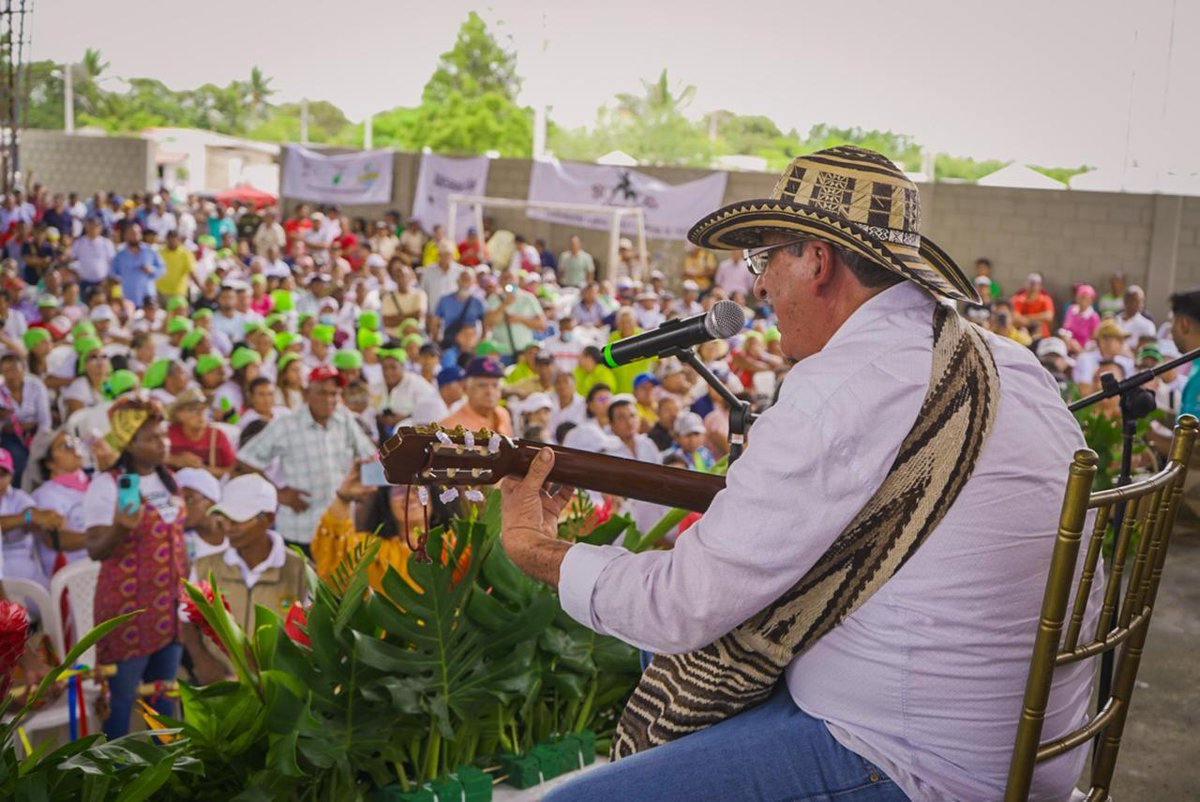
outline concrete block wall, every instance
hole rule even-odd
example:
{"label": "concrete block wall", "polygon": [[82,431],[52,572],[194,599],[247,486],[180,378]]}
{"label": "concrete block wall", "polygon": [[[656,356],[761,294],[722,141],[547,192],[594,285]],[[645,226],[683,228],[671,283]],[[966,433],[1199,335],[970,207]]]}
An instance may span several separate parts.
{"label": "concrete block wall", "polygon": [[20,167],[23,174],[49,187],[88,195],[101,191],[113,190],[124,193],[154,189],[156,177],[155,145],[151,140],[138,137],[112,137],[69,134],[59,131],[31,129],[21,132]]}

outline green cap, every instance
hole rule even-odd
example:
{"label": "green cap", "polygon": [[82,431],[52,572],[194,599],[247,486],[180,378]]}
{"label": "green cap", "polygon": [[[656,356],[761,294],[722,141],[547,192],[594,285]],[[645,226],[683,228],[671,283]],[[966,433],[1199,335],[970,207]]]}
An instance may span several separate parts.
{"label": "green cap", "polygon": [[194,327],[192,322],[187,317],[177,316],[171,318],[167,325],[167,334],[171,335],[179,333],[187,333],[192,331]]}
{"label": "green cap", "polygon": [[423,335],[415,333],[410,333],[412,334],[405,335],[401,341],[402,346],[405,348],[413,344],[422,345],[427,341]]}
{"label": "green cap", "polygon": [[299,335],[292,332],[285,331],[276,333],[274,337],[276,350],[283,351],[293,344],[301,339]]}
{"label": "green cap", "polygon": [[363,359],[362,355],[358,350],[350,349],[341,349],[336,352],[333,357],[333,364],[336,369],[343,370],[358,369],[362,367]]}
{"label": "green cap", "polygon": [[40,327],[27,329],[23,336],[24,345],[27,349],[31,349],[39,343],[50,338],[51,334],[46,328]]}
{"label": "green cap", "polygon": [[292,291],[284,289],[276,289],[271,292],[274,308],[278,312],[288,312],[295,310],[295,297]]}
{"label": "green cap", "polygon": [[93,350],[102,348],[102,342],[96,336],[83,336],[76,339],[74,343],[75,351],[81,356]]}
{"label": "green cap", "polygon": [[286,325],[287,320],[284,315],[276,313],[268,314],[264,321],[264,325],[269,328],[273,328],[278,323],[283,323]]}
{"label": "green cap", "polygon": [[199,320],[200,318],[213,316],[213,309],[206,307],[201,307],[193,312],[191,316],[193,320]]}
{"label": "green cap", "polygon": [[143,380],[143,387],[147,389],[154,389],[162,387],[173,360],[167,358],[163,358],[154,361],[147,367]]}
{"label": "green cap", "polygon": [[92,336],[96,334],[96,329],[93,323],[89,320],[82,320],[73,326],[71,332],[74,338],[78,338],[88,336]]}
{"label": "green cap", "polygon": [[291,353],[287,353],[280,357],[276,364],[277,373],[281,374],[289,364],[299,359],[299,354],[292,352]]}
{"label": "green cap", "polygon": [[218,354],[206,354],[199,357],[196,362],[195,371],[197,375],[206,373],[212,370],[225,367],[226,363],[225,359]]}
{"label": "green cap", "polygon": [[1137,352],[1137,360],[1140,361],[1147,358],[1152,358],[1159,362],[1163,361],[1163,356],[1159,347],[1155,344],[1148,344],[1141,347]]}
{"label": "green cap", "polygon": [[743,340],[750,339],[756,339],[760,341],[765,341],[765,334],[753,329],[749,329],[742,332]]}
{"label": "green cap", "polygon": [[230,365],[234,370],[238,370],[252,364],[260,364],[262,360],[260,355],[255,351],[249,348],[242,347],[234,350],[230,358]]}
{"label": "green cap", "polygon": [[764,334],[764,340],[767,342],[777,341],[781,339],[781,334],[777,326],[773,325],[767,329]]}
{"label": "green cap", "polygon": [[374,311],[362,311],[359,316],[358,323],[360,329],[378,330],[380,326],[380,317],[378,312]]}
{"label": "green cap", "polygon": [[308,320],[314,317],[313,312],[303,312],[299,314],[297,320],[297,325],[301,326]]}
{"label": "green cap", "polygon": [[360,329],[357,334],[357,342],[359,349],[363,349],[380,346],[385,342],[385,338],[382,332],[365,329]]}
{"label": "green cap", "polygon": [[265,284],[267,280],[265,275],[261,274],[253,274],[250,280],[252,284]]}
{"label": "green cap", "polygon": [[216,238],[209,234],[205,234],[197,237],[196,240],[197,243],[206,247],[211,248],[215,247],[217,243]]}
{"label": "green cap", "polygon": [[335,330],[335,326],[323,324],[319,324],[313,327],[311,334],[312,339],[320,341],[327,344],[332,344],[334,340]]}
{"label": "green cap", "polygon": [[61,305],[58,299],[52,295],[44,295],[39,297],[35,305],[40,308],[59,308]]}
{"label": "green cap", "polygon": [[181,295],[173,295],[166,300],[166,311],[172,311],[178,308],[186,308],[188,304],[187,298]]}
{"label": "green cap", "polygon": [[268,330],[264,323],[260,321],[246,321],[243,325],[243,331],[244,335],[248,335],[256,331],[261,330],[268,331]]}
{"label": "green cap", "polygon": [[402,363],[407,362],[407,354],[403,349],[397,348],[389,348],[391,349],[380,348],[377,353],[380,359],[390,358]]}
{"label": "green cap", "polygon": [[107,400],[112,400],[124,393],[135,390],[139,387],[139,380],[136,374],[126,369],[121,369],[113,372],[102,385],[102,392]]}
{"label": "green cap", "polygon": [[192,349],[205,337],[207,333],[204,329],[195,328],[183,336],[180,342],[181,349]]}
{"label": "green cap", "polygon": [[476,349],[476,356],[485,356],[491,354],[499,354],[500,352],[499,346],[493,340],[481,340]]}

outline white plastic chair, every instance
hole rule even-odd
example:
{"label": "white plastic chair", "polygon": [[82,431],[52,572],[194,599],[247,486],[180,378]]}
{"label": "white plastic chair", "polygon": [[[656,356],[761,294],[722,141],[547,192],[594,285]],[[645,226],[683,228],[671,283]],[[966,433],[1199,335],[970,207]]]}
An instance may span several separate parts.
{"label": "white plastic chair", "polygon": [[[57,659],[61,659],[65,652],[62,624],[58,606],[54,600],[58,598],[62,585],[55,593],[53,581],[51,593],[34,581],[22,579],[6,579],[2,581],[6,597],[36,608],[43,628],[55,652]],[[68,695],[65,691],[55,702],[29,715],[21,725],[34,741],[34,734],[63,727],[69,723],[70,717]],[[88,710],[89,723],[94,722],[93,729],[99,728],[100,723],[95,714],[95,703],[101,691],[95,683],[85,680],[82,684],[83,698]],[[91,616],[92,597],[90,592],[87,599],[87,610],[89,621]],[[56,580],[65,570],[68,566],[54,576]]]}
{"label": "white plastic chair", "polygon": [[[81,559],[66,565],[52,576],[50,582],[50,599],[59,600],[64,589],[69,590],[69,604],[74,632],[76,639],[91,630],[94,625],[94,596],[100,568],[100,563],[90,559]],[[94,645],[80,656],[79,662],[90,667],[95,667],[96,654]]]}

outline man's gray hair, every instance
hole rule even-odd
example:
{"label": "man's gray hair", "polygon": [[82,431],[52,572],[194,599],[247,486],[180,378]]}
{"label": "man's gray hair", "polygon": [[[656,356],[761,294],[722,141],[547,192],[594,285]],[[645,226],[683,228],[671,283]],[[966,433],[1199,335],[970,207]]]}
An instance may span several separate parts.
{"label": "man's gray hair", "polygon": [[903,276],[865,257],[859,253],[843,246],[820,238],[812,238],[796,244],[786,249],[799,258],[802,254],[804,245],[808,242],[819,240],[832,248],[839,260],[844,263],[862,286],[869,288],[884,288],[896,285],[905,280]]}

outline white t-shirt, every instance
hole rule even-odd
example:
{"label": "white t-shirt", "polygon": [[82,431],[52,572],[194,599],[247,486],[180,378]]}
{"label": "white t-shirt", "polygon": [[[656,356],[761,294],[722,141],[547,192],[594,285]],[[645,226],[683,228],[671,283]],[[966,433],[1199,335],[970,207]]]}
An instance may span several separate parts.
{"label": "white t-shirt", "polygon": [[[85,527],[104,526],[112,526],[118,493],[116,481],[110,473],[106,472],[95,475],[85,494],[83,502],[83,514]],[[156,509],[162,519],[168,523],[173,523],[181,510],[181,498],[171,494],[161,480],[157,472],[139,477],[139,489],[142,500]]]}

